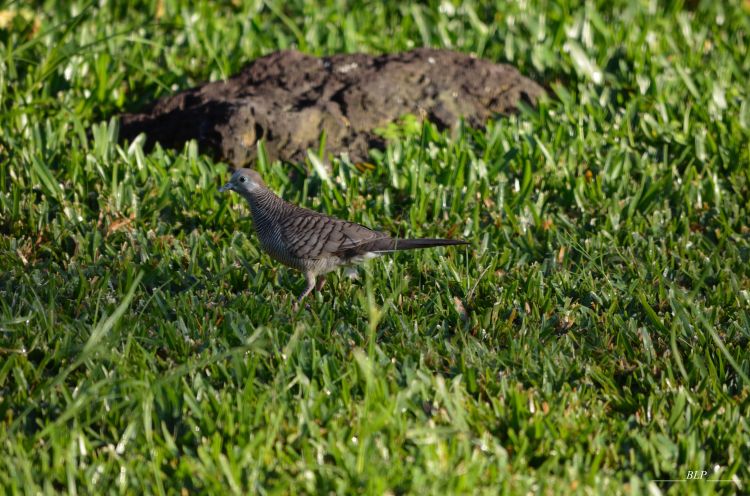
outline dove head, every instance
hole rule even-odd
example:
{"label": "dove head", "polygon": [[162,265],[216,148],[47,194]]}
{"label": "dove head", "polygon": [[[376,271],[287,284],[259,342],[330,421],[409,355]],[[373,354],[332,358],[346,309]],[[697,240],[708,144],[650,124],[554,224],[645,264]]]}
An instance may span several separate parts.
{"label": "dove head", "polygon": [[220,192],[229,191],[234,191],[239,193],[244,196],[251,195],[267,188],[259,174],[254,170],[246,168],[241,168],[234,172],[229,182],[219,189]]}

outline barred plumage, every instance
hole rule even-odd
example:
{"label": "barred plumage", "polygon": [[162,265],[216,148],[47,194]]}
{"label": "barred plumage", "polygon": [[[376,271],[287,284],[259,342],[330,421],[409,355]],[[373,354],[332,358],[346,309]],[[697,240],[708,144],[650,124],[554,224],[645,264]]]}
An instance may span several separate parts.
{"label": "barred plumage", "polygon": [[288,203],[269,190],[257,172],[250,169],[240,169],[234,172],[230,181],[220,191],[236,191],[248,201],[260,245],[272,258],[305,274],[307,285],[300,297],[299,302],[316,287],[320,290],[325,280],[325,274],[341,266],[355,264],[384,253],[401,250],[467,244],[461,240],[439,239],[394,239],[385,233],[373,230],[358,224],[338,219]]}

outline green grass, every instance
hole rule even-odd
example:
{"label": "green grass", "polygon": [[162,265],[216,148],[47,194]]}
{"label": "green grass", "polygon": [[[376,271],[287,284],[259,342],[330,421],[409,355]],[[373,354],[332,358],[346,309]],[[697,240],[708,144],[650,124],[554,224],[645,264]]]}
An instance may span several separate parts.
{"label": "green grass", "polygon": [[[485,7],[481,1],[386,7],[377,2],[199,2],[153,0],[129,9],[125,2],[40,2],[32,8],[16,2],[3,7],[0,40],[0,493],[286,493],[441,494],[459,493],[726,494],[747,491],[750,484],[750,106],[750,5],[746,2],[588,2],[583,5],[535,0]],[[269,185],[290,201],[405,236],[455,236],[470,239],[472,247],[405,253],[371,262],[357,282],[336,275],[297,317],[290,308],[303,279],[260,253],[242,200],[216,193],[228,169],[198,154],[194,143],[179,151],[142,152],[141,141],[119,147],[113,116],[181,88],[232,75],[253,57],[291,46],[312,54],[397,51],[424,45],[452,48],[513,65],[550,88],[551,98],[536,108],[489,123],[485,130],[462,128],[440,132],[428,124],[389,128],[389,148],[372,154],[373,171],[361,172],[347,161],[333,160],[330,183],[311,164],[258,163]],[[695,469],[732,482],[652,482],[656,479],[682,479]]]}

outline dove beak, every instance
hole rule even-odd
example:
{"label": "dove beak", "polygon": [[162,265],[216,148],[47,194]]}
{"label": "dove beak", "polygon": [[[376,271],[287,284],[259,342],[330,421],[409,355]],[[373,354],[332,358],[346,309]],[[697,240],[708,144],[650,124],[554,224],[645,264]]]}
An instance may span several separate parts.
{"label": "dove beak", "polygon": [[230,181],[229,183],[227,183],[222,187],[221,187],[217,190],[220,192],[224,192],[233,190],[233,185]]}

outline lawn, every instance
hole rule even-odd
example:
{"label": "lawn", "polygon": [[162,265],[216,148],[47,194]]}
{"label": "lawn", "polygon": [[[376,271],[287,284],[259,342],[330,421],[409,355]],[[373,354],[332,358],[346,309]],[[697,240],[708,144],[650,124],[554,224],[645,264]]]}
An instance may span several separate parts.
{"label": "lawn", "polygon": [[[216,3],[167,0],[102,2],[11,2],[0,8],[0,493],[504,494],[728,494],[747,491],[750,484],[750,39],[750,2],[551,1],[403,3],[242,1]],[[227,78],[255,57],[289,47],[319,56],[343,52],[389,53],[419,46],[450,48],[514,66],[549,89],[549,99],[514,116],[499,117],[482,128],[439,129],[407,119],[388,128],[388,149],[371,151],[370,169],[333,157],[328,181],[312,163],[272,163],[262,155],[256,166],[271,188],[289,201],[403,236],[463,237],[471,246],[401,253],[369,262],[356,281],[335,275],[298,315],[291,310],[304,278],[260,253],[246,206],[238,196],[218,193],[230,170],[186,144],[185,149],[143,151],[143,139],[118,144],[117,114],[208,80]]]}

